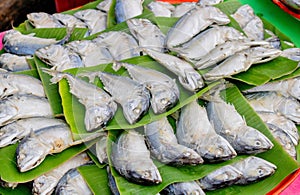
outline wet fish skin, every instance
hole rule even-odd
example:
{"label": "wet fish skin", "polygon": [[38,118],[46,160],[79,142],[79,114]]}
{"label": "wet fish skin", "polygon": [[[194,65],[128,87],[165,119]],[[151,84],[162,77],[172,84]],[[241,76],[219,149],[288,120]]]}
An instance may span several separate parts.
{"label": "wet fish skin", "polygon": [[120,195],[120,193],[117,187],[117,185],[113,175],[112,174],[109,166],[107,166],[107,167],[106,171],[107,169],[108,181],[108,185],[113,195]]}
{"label": "wet fish skin", "polygon": [[4,147],[8,145],[13,144],[19,141],[26,136],[30,134],[31,131],[34,131],[40,128],[48,127],[48,126],[64,124],[66,123],[62,120],[54,118],[37,117],[33,117],[31,118],[21,119],[14,122],[8,124],[0,128],[0,147]]}
{"label": "wet fish skin", "polygon": [[0,67],[6,70],[14,72],[17,71],[29,70],[30,68],[30,66],[26,60],[31,58],[31,56],[20,56],[8,53],[4,53],[0,55]]}
{"label": "wet fish skin", "polygon": [[150,153],[146,146],[143,136],[135,131],[131,129],[132,130],[125,131],[120,135],[116,143],[115,142],[112,146],[111,160],[114,167],[120,174],[130,181],[141,184],[148,185],[158,184],[162,182],[161,176],[157,168],[154,164],[150,156]]}
{"label": "wet fish skin", "polygon": [[284,49],[282,52],[281,56],[284,57],[285,57],[294,61],[299,61],[300,63],[300,48],[287,48],[289,49]]}
{"label": "wet fish skin", "polygon": [[162,194],[169,195],[205,195],[205,193],[200,187],[196,181],[193,181],[189,182],[181,182],[173,183],[168,186],[164,189],[163,188]]}
{"label": "wet fish skin", "polygon": [[117,22],[118,23],[120,23],[126,21],[126,20],[142,14],[143,10],[143,5],[144,0],[131,0],[130,2],[123,0],[116,0],[115,10],[115,14]]}
{"label": "wet fish skin", "polygon": [[231,164],[231,165],[237,169],[241,172],[242,172],[242,177],[234,184],[239,184],[244,185],[259,181],[275,173],[276,169],[277,169],[276,165],[273,164],[261,158],[255,157],[256,156],[251,156],[247,158],[238,162]]}
{"label": "wet fish skin", "polygon": [[177,139],[171,126],[168,121],[166,117],[150,123],[144,126],[145,136],[146,142],[152,155],[161,162],[173,165],[181,166],[186,165],[195,165],[203,163],[203,160],[198,153],[191,149],[185,146],[178,144]]}
{"label": "wet fish skin", "polygon": [[180,94],[179,89],[176,83],[172,78],[167,75],[152,69],[126,63],[118,63],[117,62],[118,66],[122,66],[126,68],[132,79],[144,84],[149,90],[151,94],[151,98],[150,100],[152,108],[155,114],[165,113],[169,108],[173,107],[178,101]]}
{"label": "wet fish skin", "polygon": [[181,109],[181,113],[177,124],[176,135],[179,143],[188,147],[195,150],[205,161],[210,162],[216,162],[228,160],[235,157],[237,154],[227,140],[217,134],[212,126],[209,121],[205,108],[201,106],[195,101],[193,101]]}
{"label": "wet fish skin", "polygon": [[188,90],[193,92],[198,90],[202,88],[204,86],[204,82],[201,75],[192,67],[192,65],[187,62],[176,57],[168,54],[162,53],[152,50],[148,49],[144,49],[143,51],[152,58],[158,62],[176,75],[178,76],[179,81],[182,85],[182,86]]}
{"label": "wet fish skin", "polygon": [[222,0],[199,0],[198,3],[200,6],[216,5],[221,3],[224,1]]}
{"label": "wet fish skin", "polygon": [[168,2],[156,1],[152,1],[152,2],[147,5],[147,6],[153,13],[156,17],[171,17],[173,12],[175,8],[175,6]]}
{"label": "wet fish skin", "polygon": [[[43,86],[40,80],[37,79],[28,75],[10,73],[8,72],[6,73],[0,73],[0,99],[7,97],[11,95],[17,94],[21,95],[30,94],[34,95],[38,97],[45,97],[45,94]],[[22,82],[19,81],[21,80]]]}
{"label": "wet fish skin", "polygon": [[34,96],[35,95],[14,95],[1,100],[0,103],[0,126],[2,126],[22,118],[41,117],[53,117],[53,113],[50,105],[49,102],[46,98]]}
{"label": "wet fish skin", "polygon": [[98,9],[104,12],[108,13],[112,4],[112,0],[103,0],[105,1],[101,1],[96,7]]}
{"label": "wet fish skin", "polygon": [[199,182],[200,187],[204,190],[213,190],[229,186],[234,184],[241,179],[242,175],[242,172],[233,166],[229,165],[226,165],[210,173],[204,177],[198,180]]}
{"label": "wet fish skin", "polygon": [[180,18],[170,30],[168,31],[167,36],[166,43],[168,48],[172,48],[180,45],[188,41],[193,37],[212,24],[215,23],[219,25],[224,25],[229,23],[230,19],[222,12],[217,8],[212,6],[201,7],[199,6],[191,10]]}
{"label": "wet fish skin", "polygon": [[72,169],[90,162],[90,159],[87,153],[81,153],[65,162],[56,168],[36,178],[33,182],[32,193],[38,195],[36,194],[43,195],[52,194],[56,186],[59,181],[68,170]]}
{"label": "wet fish skin", "polygon": [[36,28],[61,28],[65,26],[59,22],[53,15],[43,12],[33,12],[28,14],[27,13],[27,18],[32,25]]}
{"label": "wet fish skin", "polygon": [[84,179],[76,168],[72,168],[74,169],[71,169],[67,172],[64,175],[59,181],[55,189],[55,193],[56,195],[61,194],[78,194],[92,195],[93,193],[85,181],[85,179]]}
{"label": "wet fish skin", "polygon": [[196,7],[197,4],[194,2],[186,2],[182,3],[176,6],[175,9],[172,14],[172,17],[181,17],[185,14],[191,10]]}
{"label": "wet fish skin", "polygon": [[86,110],[85,111],[85,117],[84,121],[87,131],[92,131],[98,128],[105,126],[109,120],[113,118],[117,109],[117,104],[113,101],[112,97],[100,88],[90,83],[84,81],[70,74],[47,69],[42,70],[52,76],[51,82],[56,83],[65,78],[68,82],[70,87],[70,93],[77,97],[80,103],[84,105]]}
{"label": "wet fish skin", "polygon": [[108,165],[108,156],[106,150],[107,152],[107,140],[108,135],[105,131],[103,135],[103,136],[100,137],[96,143],[95,147],[97,159],[99,160],[99,162],[103,164],[103,163],[107,163]]}
{"label": "wet fish skin", "polygon": [[56,13],[52,14],[53,17],[65,26],[70,27],[83,28],[87,28],[86,24],[82,21],[74,16],[69,14],[59,13]]}

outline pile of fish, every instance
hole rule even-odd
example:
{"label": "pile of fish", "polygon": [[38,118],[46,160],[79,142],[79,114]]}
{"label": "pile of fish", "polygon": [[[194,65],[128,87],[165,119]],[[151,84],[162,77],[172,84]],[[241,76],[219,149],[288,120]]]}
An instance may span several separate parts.
{"label": "pile of fish", "polygon": [[[130,182],[142,185],[158,185],[164,181],[155,161],[175,167],[191,166],[228,161],[226,165],[194,181],[173,183],[162,190],[160,194],[198,194],[232,185],[246,185],[263,179],[275,173],[276,165],[254,155],[271,150],[274,145],[268,137],[246,123],[245,119],[234,106],[221,98],[222,84],[205,96],[201,97],[201,101],[194,100],[180,108],[176,116],[164,116],[147,124],[142,128],[123,129],[112,145],[108,145],[108,132],[104,131],[120,108],[129,126],[136,124],[151,110],[157,116],[165,113],[180,103],[181,87],[191,95],[206,87],[208,83],[220,80],[248,70],[254,64],[268,62],[280,56],[296,61],[300,61],[298,48],[287,49],[282,51],[279,38],[264,29],[262,21],[254,13],[249,5],[241,6],[231,17],[236,20],[243,32],[230,26],[230,18],[214,5],[222,1],[201,0],[197,3],[183,3],[175,6],[164,2],[154,1],[143,7],[143,0],[116,0],[115,4],[110,0],[105,0],[100,2],[96,8],[77,11],[73,14],[56,13],[51,15],[46,13],[32,13],[27,16],[29,22],[35,28],[67,28],[67,35],[60,40],[39,38],[31,34],[25,35],[16,30],[8,31],[3,40],[5,53],[0,55],[0,148],[17,143],[16,166],[20,172],[27,172],[39,166],[48,155],[59,153],[73,146],[93,140],[96,157],[101,164],[107,164],[108,184],[113,194],[120,194],[117,184],[111,171],[113,169]],[[243,91],[249,103],[267,126],[273,136],[282,146],[292,158],[296,159],[296,147],[299,141],[299,135],[296,125],[300,124],[300,94],[299,77],[287,80],[272,82]],[[42,82],[34,77],[13,72],[32,69],[27,61],[34,56],[50,67],[41,70],[51,76],[50,82],[56,84],[65,78],[69,87],[69,91],[85,108],[84,123],[88,136],[78,140],[74,140],[70,126],[64,119],[55,117],[45,94]],[[87,153],[83,152],[34,179],[32,185],[32,194],[73,194],[94,194],[76,167],[94,164]],[[135,17],[141,15],[145,9],[149,9],[155,16],[177,17],[178,21],[164,34],[159,27],[147,18]],[[122,61],[135,57],[146,55],[167,70],[168,74],[149,68]],[[120,75],[114,72],[90,71],[74,75],[67,72],[68,69],[98,66],[111,65],[114,71],[124,69],[129,76]],[[117,23],[127,23],[128,32],[107,29],[108,13],[114,11]],[[69,41],[73,28],[88,28],[86,40]],[[99,87],[93,83],[96,78],[100,80],[104,87]],[[176,119],[175,127],[169,122],[170,118]],[[237,160],[235,159],[239,154],[248,155]],[[15,187],[17,184],[4,183],[5,186]],[[265,39],[265,33],[270,37]],[[93,34],[93,39],[87,37]]]}

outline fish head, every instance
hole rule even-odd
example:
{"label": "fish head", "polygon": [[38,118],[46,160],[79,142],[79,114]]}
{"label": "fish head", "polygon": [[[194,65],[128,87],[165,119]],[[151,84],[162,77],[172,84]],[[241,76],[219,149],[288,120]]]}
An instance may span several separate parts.
{"label": "fish head", "polygon": [[[143,166],[139,169],[129,171],[128,174],[132,180],[136,182],[136,183],[140,183],[145,185],[154,184],[158,184],[162,182],[162,179],[160,174],[156,167],[154,167],[148,163],[145,162]],[[146,169],[144,168],[149,167]],[[151,168],[152,167],[154,168]]]}
{"label": "fish head", "polygon": [[58,61],[62,59],[63,50],[64,50],[63,46],[59,45],[52,44],[54,45],[47,46],[39,49],[35,51],[35,55],[41,60],[45,63],[49,65],[53,65],[57,63]]}
{"label": "fish head", "polygon": [[300,100],[300,79],[297,78],[295,79],[294,80],[289,90],[288,90],[291,95],[292,96],[298,100]]}
{"label": "fish head", "polygon": [[[18,114],[18,110],[17,106],[10,104],[2,103],[4,104],[0,104],[0,124],[1,126],[5,124],[6,124],[12,120],[13,120],[14,116],[16,116]],[[2,94],[0,95],[2,95],[7,92],[5,92],[5,88],[3,89],[0,88],[0,94],[2,91]]]}
{"label": "fish head", "polygon": [[37,23],[41,23],[43,21],[48,20],[46,19],[50,16],[46,13],[40,12],[35,12],[27,14],[27,19],[28,17],[29,22],[35,26]]}
{"label": "fish head", "polygon": [[284,98],[284,99],[278,106],[278,110],[276,110],[287,118],[293,121],[297,124],[300,124],[300,103],[296,100],[293,98]]}
{"label": "fish head", "polygon": [[1,128],[0,131],[0,148],[12,144],[16,143],[20,138],[20,135],[22,131],[25,132],[25,129],[20,126],[15,125],[12,123],[9,125],[7,125]]}
{"label": "fish head", "polygon": [[223,186],[227,186],[225,185],[236,181],[240,178],[241,178],[242,174],[240,171],[230,165],[226,165],[214,171],[207,175],[207,179],[211,181],[211,183],[220,184]]}
{"label": "fish head", "polygon": [[249,126],[242,126],[243,130],[241,131],[246,132],[241,136],[243,137],[237,137],[236,140],[240,148],[240,153],[244,153],[253,154],[263,152],[268,150],[272,148],[273,146],[272,142],[263,134],[259,131]]}
{"label": "fish head", "polygon": [[57,179],[59,179],[55,177],[50,175],[42,175],[34,180],[32,190],[33,194],[51,194],[55,188],[55,187],[57,183]]}
{"label": "fish head", "polygon": [[282,52],[281,50],[275,48],[267,47],[263,47],[257,46],[259,47],[254,47],[248,50],[247,55],[246,53],[247,60],[255,64],[256,63],[260,63],[267,62],[279,56]]}
{"label": "fish head", "polygon": [[179,78],[179,82],[183,85],[182,86],[190,91],[196,91],[200,89],[204,86],[204,82],[202,77],[198,72],[193,69],[190,70],[186,69],[184,75],[185,73],[184,77],[180,76]]}

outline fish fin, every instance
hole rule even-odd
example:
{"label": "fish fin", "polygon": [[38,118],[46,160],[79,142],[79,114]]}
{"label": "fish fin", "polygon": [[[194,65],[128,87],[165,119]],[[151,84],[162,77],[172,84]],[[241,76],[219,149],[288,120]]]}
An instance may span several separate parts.
{"label": "fish fin", "polygon": [[98,72],[85,72],[77,74],[77,76],[82,77],[87,77],[88,78],[90,83],[93,83],[95,79],[98,75]]}

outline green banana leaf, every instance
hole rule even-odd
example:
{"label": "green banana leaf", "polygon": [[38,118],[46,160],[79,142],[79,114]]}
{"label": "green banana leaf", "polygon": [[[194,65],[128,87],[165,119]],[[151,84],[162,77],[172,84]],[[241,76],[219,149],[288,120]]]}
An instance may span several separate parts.
{"label": "green banana leaf", "polygon": [[14,189],[2,187],[0,185],[0,194],[3,195],[21,195],[19,194],[26,195],[30,195],[31,193],[31,189],[29,185],[25,185],[21,184],[20,186],[20,184],[15,188]]}

